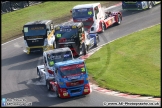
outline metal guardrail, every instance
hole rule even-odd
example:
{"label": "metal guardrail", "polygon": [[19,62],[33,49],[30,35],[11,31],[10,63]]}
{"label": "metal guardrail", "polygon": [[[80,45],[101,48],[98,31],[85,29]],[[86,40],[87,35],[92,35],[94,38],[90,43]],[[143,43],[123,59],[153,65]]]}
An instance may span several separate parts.
{"label": "metal guardrail", "polygon": [[1,1],[1,14],[3,14],[17,10],[30,6],[32,6],[46,1]]}

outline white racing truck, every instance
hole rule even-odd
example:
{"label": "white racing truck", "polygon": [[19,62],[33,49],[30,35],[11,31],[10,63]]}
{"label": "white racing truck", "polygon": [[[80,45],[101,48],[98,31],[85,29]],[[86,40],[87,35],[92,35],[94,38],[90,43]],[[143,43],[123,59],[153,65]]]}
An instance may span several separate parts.
{"label": "white racing truck", "polygon": [[119,24],[121,23],[122,19],[122,13],[120,12],[111,12],[107,10],[105,10],[102,8],[100,3],[94,3],[90,4],[83,4],[74,6],[70,12],[72,13],[72,18],[74,22],[82,22],[84,24],[84,28],[90,33],[95,33],[102,32],[110,26],[114,24],[120,25]]}
{"label": "white racing truck", "polygon": [[37,66],[37,76],[38,74],[39,78],[43,78],[41,77],[45,78],[46,82],[50,77],[54,77],[54,71],[55,69],[54,64],[59,62],[71,60],[75,59],[73,57],[72,50],[71,52],[70,48],[66,47],[64,48],[60,48],[52,50],[44,51],[43,54],[43,63],[45,64]]}

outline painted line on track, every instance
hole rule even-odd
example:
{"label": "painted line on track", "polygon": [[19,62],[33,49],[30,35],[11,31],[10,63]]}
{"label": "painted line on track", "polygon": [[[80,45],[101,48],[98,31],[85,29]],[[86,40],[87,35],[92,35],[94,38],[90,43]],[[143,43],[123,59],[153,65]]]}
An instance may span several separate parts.
{"label": "painted line on track", "polygon": [[6,42],[0,45],[4,45],[11,42],[21,38],[23,38],[23,36],[20,37],[15,39],[14,39],[10,41]]}
{"label": "painted line on track", "polygon": [[101,45],[96,48],[93,49],[88,52],[93,53],[94,53],[94,50],[96,52],[97,51],[105,45],[112,42],[127,36],[134,33],[144,30],[148,28],[150,28],[157,25],[162,24],[160,23],[153,25],[139,30],[131,33],[127,35],[120,37],[109,42]]}

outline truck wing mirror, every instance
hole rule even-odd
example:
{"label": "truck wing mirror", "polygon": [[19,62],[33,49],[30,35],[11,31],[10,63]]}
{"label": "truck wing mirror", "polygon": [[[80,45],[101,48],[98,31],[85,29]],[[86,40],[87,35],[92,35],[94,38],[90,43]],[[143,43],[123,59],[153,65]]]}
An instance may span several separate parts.
{"label": "truck wing mirror", "polygon": [[48,80],[54,80],[55,82],[55,77],[51,76],[50,77],[49,75]]}
{"label": "truck wing mirror", "polygon": [[90,35],[88,34],[87,33],[87,38],[90,39]]}
{"label": "truck wing mirror", "polygon": [[49,35],[51,31],[47,31],[48,36]]}
{"label": "truck wing mirror", "polygon": [[55,70],[56,75],[58,70],[56,69],[55,69]]}

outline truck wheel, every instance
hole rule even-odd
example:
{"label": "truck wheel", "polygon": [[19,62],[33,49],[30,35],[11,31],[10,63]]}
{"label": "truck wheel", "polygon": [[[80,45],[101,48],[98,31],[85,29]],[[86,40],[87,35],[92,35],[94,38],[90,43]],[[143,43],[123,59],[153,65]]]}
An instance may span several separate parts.
{"label": "truck wheel", "polygon": [[89,45],[86,45],[86,54],[89,50]]}
{"label": "truck wheel", "polygon": [[39,77],[40,79],[41,77],[38,67],[37,70],[37,74]]}
{"label": "truck wheel", "polygon": [[50,83],[47,79],[46,82],[46,86],[48,91],[52,90],[51,89]]}
{"label": "truck wheel", "polygon": [[118,14],[118,20],[117,25],[120,25],[121,23],[121,16],[122,15]]}
{"label": "truck wheel", "polygon": [[155,5],[155,1],[152,1],[153,7]]}
{"label": "truck wheel", "polygon": [[87,53],[86,46],[84,42],[82,45],[82,51],[83,55],[86,55]]}
{"label": "truck wheel", "polygon": [[106,31],[105,30],[105,25],[102,21],[102,32]]}
{"label": "truck wheel", "polygon": [[96,38],[96,42],[95,47],[98,47],[99,40],[99,36],[97,34]]}
{"label": "truck wheel", "polygon": [[60,97],[58,92],[58,88],[56,88],[56,96],[59,98]]}
{"label": "truck wheel", "polygon": [[152,2],[150,1],[148,1],[148,7],[150,10],[153,6]]}

